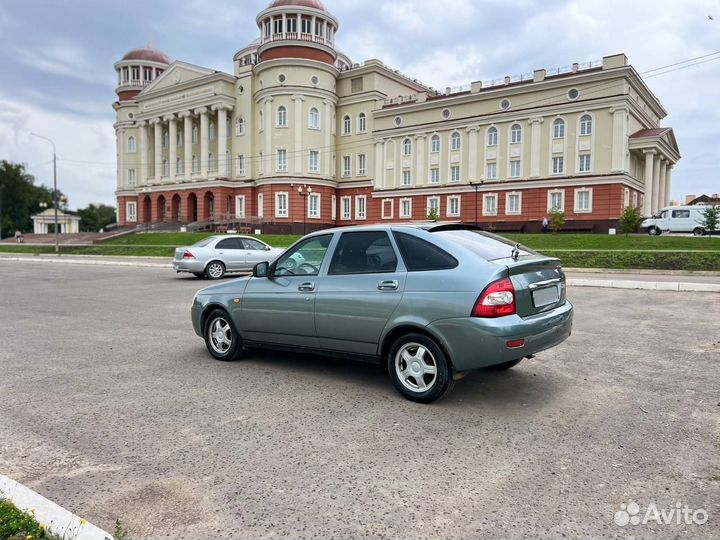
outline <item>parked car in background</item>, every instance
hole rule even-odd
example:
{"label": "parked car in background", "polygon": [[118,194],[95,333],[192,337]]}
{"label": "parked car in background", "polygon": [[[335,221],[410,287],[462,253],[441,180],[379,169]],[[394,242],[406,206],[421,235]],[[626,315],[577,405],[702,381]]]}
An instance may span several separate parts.
{"label": "parked car in background", "polygon": [[696,236],[703,236],[706,232],[701,225],[703,218],[703,213],[706,206],[683,206],[665,207],[653,216],[644,220],[641,224],[641,231],[645,231],[650,235],[659,235],[665,232],[692,233]]}
{"label": "parked car in background", "polygon": [[176,272],[188,272],[193,274],[197,277],[207,277],[214,280],[222,278],[226,273],[243,272],[250,272],[256,263],[263,261],[273,260],[283,253],[284,249],[274,248],[255,238],[243,235],[226,235],[210,236],[188,247],[176,248],[173,266]]}
{"label": "parked car in background", "polygon": [[477,228],[460,224],[432,224],[424,225],[384,225],[341,228],[317,232],[304,237],[273,262],[257,263],[251,276],[199,290],[190,309],[194,331],[205,340],[209,353],[218,360],[235,360],[251,348],[272,348],[383,362],[397,390],[407,398],[419,402],[432,402],[450,391],[456,379],[469,370],[487,367],[506,369],[567,339],[571,333],[573,308],[566,298],[565,277],[558,259],[546,257]]}

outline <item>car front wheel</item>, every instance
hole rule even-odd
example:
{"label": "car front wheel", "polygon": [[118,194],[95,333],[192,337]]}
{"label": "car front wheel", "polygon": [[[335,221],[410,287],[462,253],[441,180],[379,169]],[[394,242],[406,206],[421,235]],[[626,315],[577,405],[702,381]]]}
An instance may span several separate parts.
{"label": "car front wheel", "polygon": [[217,309],[210,313],[206,320],[204,328],[204,336],[207,349],[215,359],[223,361],[230,361],[238,359],[242,353],[242,341],[239,335],[235,329],[228,314],[224,310]]}
{"label": "car front wheel", "polygon": [[387,360],[388,366],[388,372],[396,389],[406,398],[413,401],[423,403],[430,403],[443,397],[453,388],[454,382],[449,361],[434,340],[422,334],[407,334],[396,340],[389,352]]}
{"label": "car front wheel", "polygon": [[648,232],[649,235],[654,236],[660,235],[660,229],[656,227],[650,227],[647,232]]}
{"label": "car front wheel", "polygon": [[221,279],[224,275],[226,270],[224,264],[219,261],[211,261],[206,268],[206,274],[208,278],[212,280],[216,280]]}

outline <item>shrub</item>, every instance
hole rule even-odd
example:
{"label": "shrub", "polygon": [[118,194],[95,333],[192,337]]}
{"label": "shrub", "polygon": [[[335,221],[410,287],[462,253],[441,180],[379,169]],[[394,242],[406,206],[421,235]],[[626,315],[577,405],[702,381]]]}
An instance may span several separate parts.
{"label": "shrub", "polygon": [[619,219],[620,231],[626,235],[637,232],[643,220],[638,207],[631,206],[627,206],[623,212]]}
{"label": "shrub", "polygon": [[563,211],[557,210],[553,210],[549,212],[549,229],[554,233],[559,232],[566,223],[565,214]]}
{"label": "shrub", "polygon": [[427,215],[427,220],[435,222],[437,222],[439,218],[439,215],[437,209],[433,208],[431,208]]}
{"label": "shrub", "polygon": [[718,230],[720,225],[720,207],[716,206],[709,206],[704,209],[702,219],[697,223],[702,226],[711,238],[713,232]]}

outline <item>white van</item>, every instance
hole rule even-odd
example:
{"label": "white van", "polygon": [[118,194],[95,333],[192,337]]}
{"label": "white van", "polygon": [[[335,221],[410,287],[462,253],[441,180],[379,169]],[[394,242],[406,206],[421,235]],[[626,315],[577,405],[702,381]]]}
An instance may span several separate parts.
{"label": "white van", "polygon": [[681,232],[692,233],[696,236],[700,236],[704,235],[706,231],[701,225],[703,218],[703,213],[706,206],[675,206],[671,207],[665,207],[653,216],[644,220],[641,225],[641,231],[646,231],[650,235],[659,235],[663,232]]}

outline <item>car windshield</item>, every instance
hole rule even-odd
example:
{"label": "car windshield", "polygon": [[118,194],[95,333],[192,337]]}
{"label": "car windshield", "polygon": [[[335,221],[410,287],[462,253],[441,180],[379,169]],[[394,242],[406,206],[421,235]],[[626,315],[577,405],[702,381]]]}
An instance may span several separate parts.
{"label": "car windshield", "polygon": [[215,237],[208,237],[193,244],[193,247],[204,247],[208,245],[214,238]]}
{"label": "car windshield", "polygon": [[[433,231],[432,234],[439,236],[457,244],[475,253],[484,259],[490,261],[505,258],[512,257],[516,243],[502,237],[491,234],[483,231],[482,230],[445,230]],[[519,251],[519,256],[533,255],[537,255],[537,253],[524,246],[520,246]]]}

